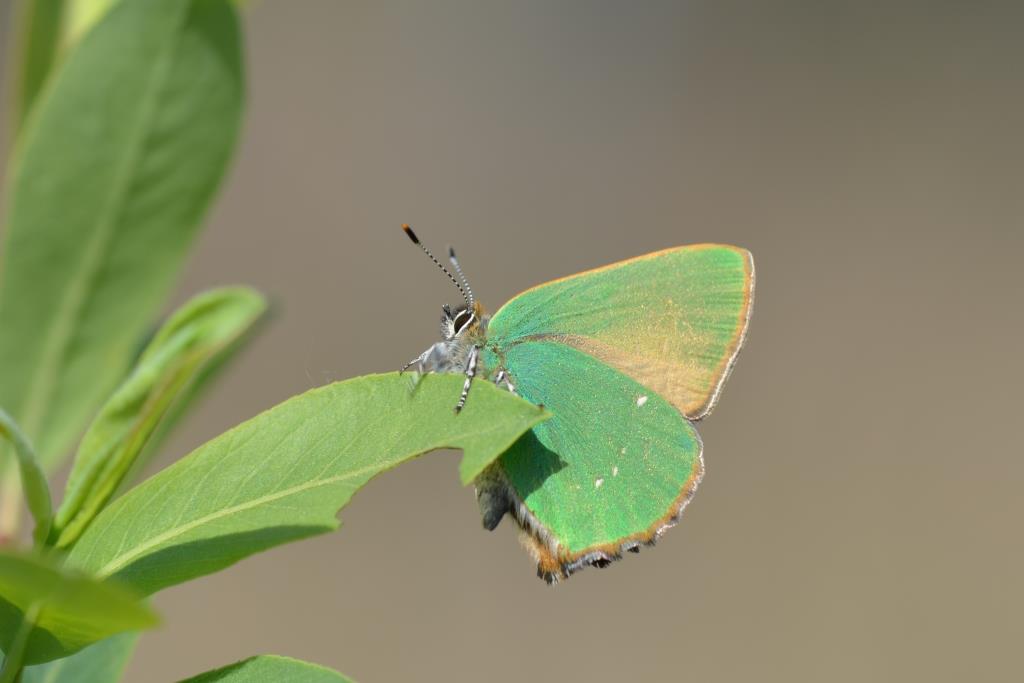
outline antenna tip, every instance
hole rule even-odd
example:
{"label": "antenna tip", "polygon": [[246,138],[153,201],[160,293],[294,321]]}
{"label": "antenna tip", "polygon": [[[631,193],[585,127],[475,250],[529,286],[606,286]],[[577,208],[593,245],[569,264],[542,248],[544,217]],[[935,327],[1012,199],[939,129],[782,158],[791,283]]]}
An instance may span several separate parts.
{"label": "antenna tip", "polygon": [[402,230],[406,233],[413,243],[420,244],[419,240],[408,224],[402,224]]}
{"label": "antenna tip", "polygon": [[450,245],[448,248],[449,253],[449,257],[454,259],[456,257],[454,248]]}

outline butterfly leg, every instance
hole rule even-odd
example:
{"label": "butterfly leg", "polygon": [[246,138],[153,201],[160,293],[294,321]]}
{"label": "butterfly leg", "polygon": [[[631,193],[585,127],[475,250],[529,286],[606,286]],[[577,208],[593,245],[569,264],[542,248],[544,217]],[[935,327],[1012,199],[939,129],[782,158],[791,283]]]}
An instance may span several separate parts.
{"label": "butterfly leg", "polygon": [[501,368],[494,379],[494,383],[499,386],[504,382],[507,389],[510,393],[516,394],[515,388],[508,376],[508,374],[504,368]]}
{"label": "butterfly leg", "polygon": [[401,367],[399,375],[402,374],[412,366],[416,364],[421,362],[423,357],[421,354]]}
{"label": "butterfly leg", "polygon": [[460,398],[454,410],[457,415],[462,410],[466,402],[471,386],[472,381],[477,371],[477,364],[479,353],[479,347],[473,345],[469,352],[467,364],[465,371],[466,378]]}
{"label": "butterfly leg", "polygon": [[433,345],[417,357],[411,360],[400,369],[400,375],[413,366],[416,365],[416,372],[420,374],[432,372],[444,371],[448,371],[450,360],[451,350],[446,342],[440,342]]}

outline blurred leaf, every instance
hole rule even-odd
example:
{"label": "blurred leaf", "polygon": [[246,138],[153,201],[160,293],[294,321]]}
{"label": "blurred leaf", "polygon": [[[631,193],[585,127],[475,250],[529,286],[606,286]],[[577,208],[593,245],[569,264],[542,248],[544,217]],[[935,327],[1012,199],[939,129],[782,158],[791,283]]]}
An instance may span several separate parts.
{"label": "blurred leaf", "polygon": [[447,446],[464,450],[463,463],[478,471],[494,460],[522,434],[550,414],[489,382],[476,382],[465,410],[457,416],[451,410],[464,382],[461,375],[426,375],[413,392],[410,377],[392,373],[362,377],[315,389],[291,399],[217,437],[125,494],[101,512],[67,555],[69,565],[103,577],[113,576],[147,594],[221,569],[249,555],[283,543],[337,529],[337,513],[364,484],[378,474],[420,454]]}
{"label": "blurred leaf", "polygon": [[290,683],[352,683],[350,679],[333,670],[317,665],[290,658],[270,655],[263,655],[249,658],[228,666],[204,673],[180,683],[277,683],[284,680]]}
{"label": "blurred leaf", "polygon": [[264,311],[265,303],[259,294],[247,288],[224,288],[196,296],[176,312],[154,337],[140,358],[134,371],[108,401],[83,438],[67,483],[65,497],[57,512],[53,533],[57,546],[64,547],[73,542],[114,493],[158,424],[178,396],[206,363],[243,334]]}
{"label": "blurred leaf", "polygon": [[180,421],[193,411],[224,371],[236,360],[239,355],[259,333],[273,315],[273,306],[267,307],[265,300],[262,314],[234,339],[221,349],[202,366],[191,381],[184,387],[150,437],[122,484],[133,482],[137,474],[158,452]]}
{"label": "blurred leaf", "polygon": [[38,543],[42,543],[48,535],[53,519],[52,507],[50,493],[45,476],[36,458],[31,445],[8,414],[0,407],[0,440],[7,440],[13,447],[13,451],[18,462],[23,491],[30,510],[36,522],[33,536]]}
{"label": "blurred leaf", "polygon": [[39,99],[17,145],[9,179],[8,226],[0,282],[0,399],[35,443],[44,468],[55,467],[71,442],[125,372],[133,347],[165,299],[235,145],[243,100],[239,32],[233,8],[224,0],[121,0],[69,55]]}
{"label": "blurred leaf", "polygon": [[15,59],[15,73],[14,121],[16,128],[22,125],[53,67],[60,49],[61,29],[65,0],[22,0],[18,8],[17,35],[17,55]]}
{"label": "blurred leaf", "polygon": [[126,632],[100,641],[68,657],[29,667],[24,670],[22,683],[118,683],[134,651],[139,636],[138,632]]}
{"label": "blurred leaf", "polygon": [[157,624],[156,615],[130,590],[60,568],[40,557],[0,552],[0,648],[8,654],[19,630],[27,624],[31,625],[23,660],[27,664],[40,663],[67,656],[90,644],[121,632],[149,628]]}
{"label": "blurred leaf", "polygon": [[118,0],[67,0],[66,15],[63,24],[63,35],[65,40],[69,42],[75,42],[98,22],[111,8]]}
{"label": "blurred leaf", "polygon": [[[66,16],[63,25],[63,37],[65,43],[77,41],[81,36],[94,26],[113,5],[121,0],[66,0],[67,4]],[[233,0],[233,4],[240,9],[244,10],[249,3],[249,0]]]}

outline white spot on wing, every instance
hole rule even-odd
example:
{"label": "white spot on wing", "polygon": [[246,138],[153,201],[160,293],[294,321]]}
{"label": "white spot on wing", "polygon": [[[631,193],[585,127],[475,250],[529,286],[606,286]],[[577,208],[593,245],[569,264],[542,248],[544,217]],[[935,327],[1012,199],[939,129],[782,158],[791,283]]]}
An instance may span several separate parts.
{"label": "white spot on wing", "polygon": [[641,395],[641,396],[637,398],[636,403],[637,407],[641,407],[647,402],[648,398],[646,395]]}
{"label": "white spot on wing", "polygon": [[605,480],[603,478],[599,478],[595,480],[595,488],[600,488]]}
{"label": "white spot on wing", "polygon": [[613,469],[612,476],[614,477],[618,475],[619,469],[616,465]]}

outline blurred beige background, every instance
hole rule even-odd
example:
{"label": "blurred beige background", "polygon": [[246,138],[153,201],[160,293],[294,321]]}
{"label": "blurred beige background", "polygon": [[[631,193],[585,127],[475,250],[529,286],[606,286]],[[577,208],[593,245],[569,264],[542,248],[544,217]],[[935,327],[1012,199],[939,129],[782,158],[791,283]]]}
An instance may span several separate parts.
{"label": "blurred beige background", "polygon": [[173,442],[165,463],[248,416],[318,384],[399,366],[434,340],[439,305],[457,295],[397,227],[408,221],[436,251],[453,242],[478,296],[494,310],[519,290],[551,278],[664,247],[700,241],[732,242],[752,249],[758,268],[757,300],[748,344],[716,412],[702,424],[708,473],[684,520],[656,549],[550,589],[537,579],[507,520],[493,535],[482,531],[472,491],[458,486],[455,453],[436,453],[379,478],[354,499],[340,533],[284,547],[156,597],[167,625],[144,637],[128,675],[131,681],[169,680],[257,653],[280,653],[331,665],[361,681],[1018,681],[1024,600],[1024,449],[1021,445],[1021,250],[1024,246],[1024,6],[1019,3],[421,2],[256,2],[247,13],[251,102],[242,152],[174,300],[222,283],[250,283],[276,298],[281,313]]}

